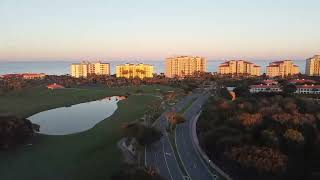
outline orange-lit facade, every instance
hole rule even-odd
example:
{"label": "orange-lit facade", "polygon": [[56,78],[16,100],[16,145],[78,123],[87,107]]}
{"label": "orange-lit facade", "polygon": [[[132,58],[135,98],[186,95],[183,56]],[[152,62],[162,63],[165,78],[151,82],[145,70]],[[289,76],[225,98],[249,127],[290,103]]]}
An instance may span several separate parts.
{"label": "orange-lit facade", "polygon": [[117,65],[116,68],[116,77],[121,78],[119,77],[130,78],[141,78],[139,79],[148,78],[153,78],[154,68],[152,65],[146,64],[132,64],[126,63],[128,64]]}
{"label": "orange-lit facade", "polygon": [[285,60],[281,61],[276,61],[269,64],[269,66],[267,66],[266,72],[269,77],[276,77],[278,76],[283,77],[298,74],[299,72],[299,68],[298,66],[294,64],[292,60]]}
{"label": "orange-lit facade", "polygon": [[320,55],[317,55],[313,56],[313,57],[306,60],[306,75],[313,76],[320,76]]}
{"label": "orange-lit facade", "polygon": [[96,63],[85,62],[83,62],[81,63],[72,64],[71,67],[71,76],[74,77],[78,78],[81,77],[86,77],[89,75],[110,75],[110,64],[108,63],[94,62]]}
{"label": "orange-lit facade", "polygon": [[231,60],[225,62],[220,65],[218,70],[219,74],[226,74],[243,75],[258,76],[260,75],[261,67],[250,62],[243,60]]}
{"label": "orange-lit facade", "polygon": [[165,73],[166,77],[172,78],[175,77],[182,77],[191,76],[195,74],[196,73],[206,72],[207,66],[207,61],[204,57],[192,56],[179,56],[177,57],[171,57],[166,59],[166,71]]}

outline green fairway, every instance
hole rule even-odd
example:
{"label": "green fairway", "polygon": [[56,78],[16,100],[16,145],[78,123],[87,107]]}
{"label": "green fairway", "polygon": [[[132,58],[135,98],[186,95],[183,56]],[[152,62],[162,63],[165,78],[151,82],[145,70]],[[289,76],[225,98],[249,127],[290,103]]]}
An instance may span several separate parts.
{"label": "green fairway", "polygon": [[33,139],[33,144],[24,146],[9,152],[0,152],[0,180],[36,180],[85,179],[108,179],[113,172],[118,169],[122,159],[121,154],[116,145],[117,141],[121,138],[121,125],[126,122],[130,122],[142,117],[148,105],[153,102],[160,101],[158,97],[149,95],[158,92],[160,88],[162,91],[173,90],[169,87],[159,86],[143,86],[141,87],[119,88],[112,88],[108,89],[100,88],[70,89],[66,89],[52,92],[43,88],[36,88],[25,92],[13,93],[4,97],[0,97],[0,112],[15,114],[24,117],[28,116],[43,110],[98,99],[106,96],[117,95],[122,95],[129,92],[133,94],[138,89],[142,89],[144,93],[148,93],[148,95],[130,95],[129,98],[118,103],[118,108],[114,114],[91,129],[81,133],[63,136],[51,136],[39,135]]}
{"label": "green fairway", "polygon": [[160,93],[160,91],[169,91],[174,89],[170,87],[157,85],[151,86],[135,86],[116,88],[89,87],[87,87],[66,89],[50,90],[44,87],[39,87],[31,88],[26,90],[9,93],[5,95],[0,96],[0,115],[12,114],[13,115],[23,117],[28,117],[36,113],[46,110],[54,108],[76,104],[83,102],[91,101],[103,98],[107,96],[121,95],[125,95],[128,93],[133,94],[139,91],[139,90],[146,94]]}

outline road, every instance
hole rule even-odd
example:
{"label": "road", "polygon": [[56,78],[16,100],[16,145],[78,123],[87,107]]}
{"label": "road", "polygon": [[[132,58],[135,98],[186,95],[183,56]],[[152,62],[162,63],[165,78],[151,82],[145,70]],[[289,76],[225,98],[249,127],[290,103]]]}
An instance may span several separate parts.
{"label": "road", "polygon": [[[186,97],[176,104],[173,110],[177,112],[181,111],[185,106],[187,106],[192,98],[197,98],[188,109],[184,112],[183,116],[184,116],[187,122],[177,125],[176,132],[176,143],[179,156],[182,161],[185,170],[186,170],[189,177],[187,179],[197,180],[199,179],[204,180],[219,180],[224,178],[220,177],[219,173],[210,170],[207,164],[200,156],[194,144],[192,134],[192,123],[198,116],[201,110],[203,105],[209,97],[209,94],[193,94]],[[146,148],[146,165],[155,167],[159,171],[160,175],[169,180],[181,180],[186,179],[183,174],[180,169],[176,158],[170,142],[168,135],[166,131],[167,123],[165,116],[165,113],[163,113],[158,120],[157,126],[160,128],[164,135],[159,141]]]}
{"label": "road", "polygon": [[176,138],[177,148],[180,156],[185,168],[188,173],[189,177],[194,180],[200,179],[202,180],[223,179],[225,178],[220,177],[219,173],[210,171],[210,170],[207,164],[200,156],[194,144],[192,134],[192,123],[198,116],[201,110],[204,103],[205,103],[209,96],[208,94],[204,95],[201,95],[189,108],[183,115],[186,120],[186,122],[177,126],[176,131]]}
{"label": "road", "polygon": [[[183,175],[180,169],[173,151],[172,147],[170,143],[166,129],[167,125],[167,121],[165,117],[165,113],[163,113],[159,118],[157,121],[157,125],[160,130],[162,131],[163,135],[160,140],[160,141],[154,143],[146,148],[146,164],[149,166],[155,167],[159,172],[161,176],[162,176],[168,180],[183,180]],[[173,110],[177,112],[182,110],[195,96],[196,95],[189,95],[177,103],[171,110]]]}

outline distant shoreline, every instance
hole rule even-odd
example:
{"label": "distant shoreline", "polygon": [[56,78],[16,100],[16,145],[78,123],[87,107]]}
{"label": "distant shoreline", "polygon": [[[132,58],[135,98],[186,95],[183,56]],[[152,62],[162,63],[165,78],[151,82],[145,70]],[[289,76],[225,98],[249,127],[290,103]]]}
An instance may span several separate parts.
{"label": "distant shoreline", "polygon": [[[70,61],[58,60],[56,61],[0,61],[0,75],[14,73],[44,73],[50,75],[59,75],[70,74],[70,65],[73,63],[80,62],[82,61]],[[127,61],[120,60],[118,61],[112,61],[102,60],[102,62],[106,62],[110,63],[111,67],[111,74],[115,74],[115,65],[129,62],[136,63],[147,63],[155,66],[155,73],[165,73],[165,60],[151,61],[137,61],[139,60]],[[226,60],[208,60],[207,67],[207,72],[217,72],[219,64]],[[265,67],[272,61],[270,60],[249,60],[252,62],[262,67],[261,69],[261,73],[265,73],[266,69]],[[298,65],[301,73],[305,73],[305,60],[294,60],[294,63]]]}

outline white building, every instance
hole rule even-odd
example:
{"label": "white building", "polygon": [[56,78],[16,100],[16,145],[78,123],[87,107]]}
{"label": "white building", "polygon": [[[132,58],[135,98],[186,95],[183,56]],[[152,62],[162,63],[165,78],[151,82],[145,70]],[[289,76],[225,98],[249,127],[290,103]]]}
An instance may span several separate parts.
{"label": "white building", "polygon": [[76,78],[83,77],[85,78],[90,75],[110,75],[110,64],[108,63],[97,62],[93,63],[89,62],[84,62],[80,63],[76,63],[71,65],[71,76]]}
{"label": "white building", "polygon": [[252,93],[267,92],[269,93],[274,92],[282,92],[282,90],[280,86],[279,85],[275,85],[269,84],[270,85],[261,84],[259,85],[251,85],[249,90],[251,94]]}
{"label": "white building", "polygon": [[311,84],[313,85],[296,85],[297,90],[296,91],[295,93],[300,94],[320,94],[320,85],[315,85]]}

